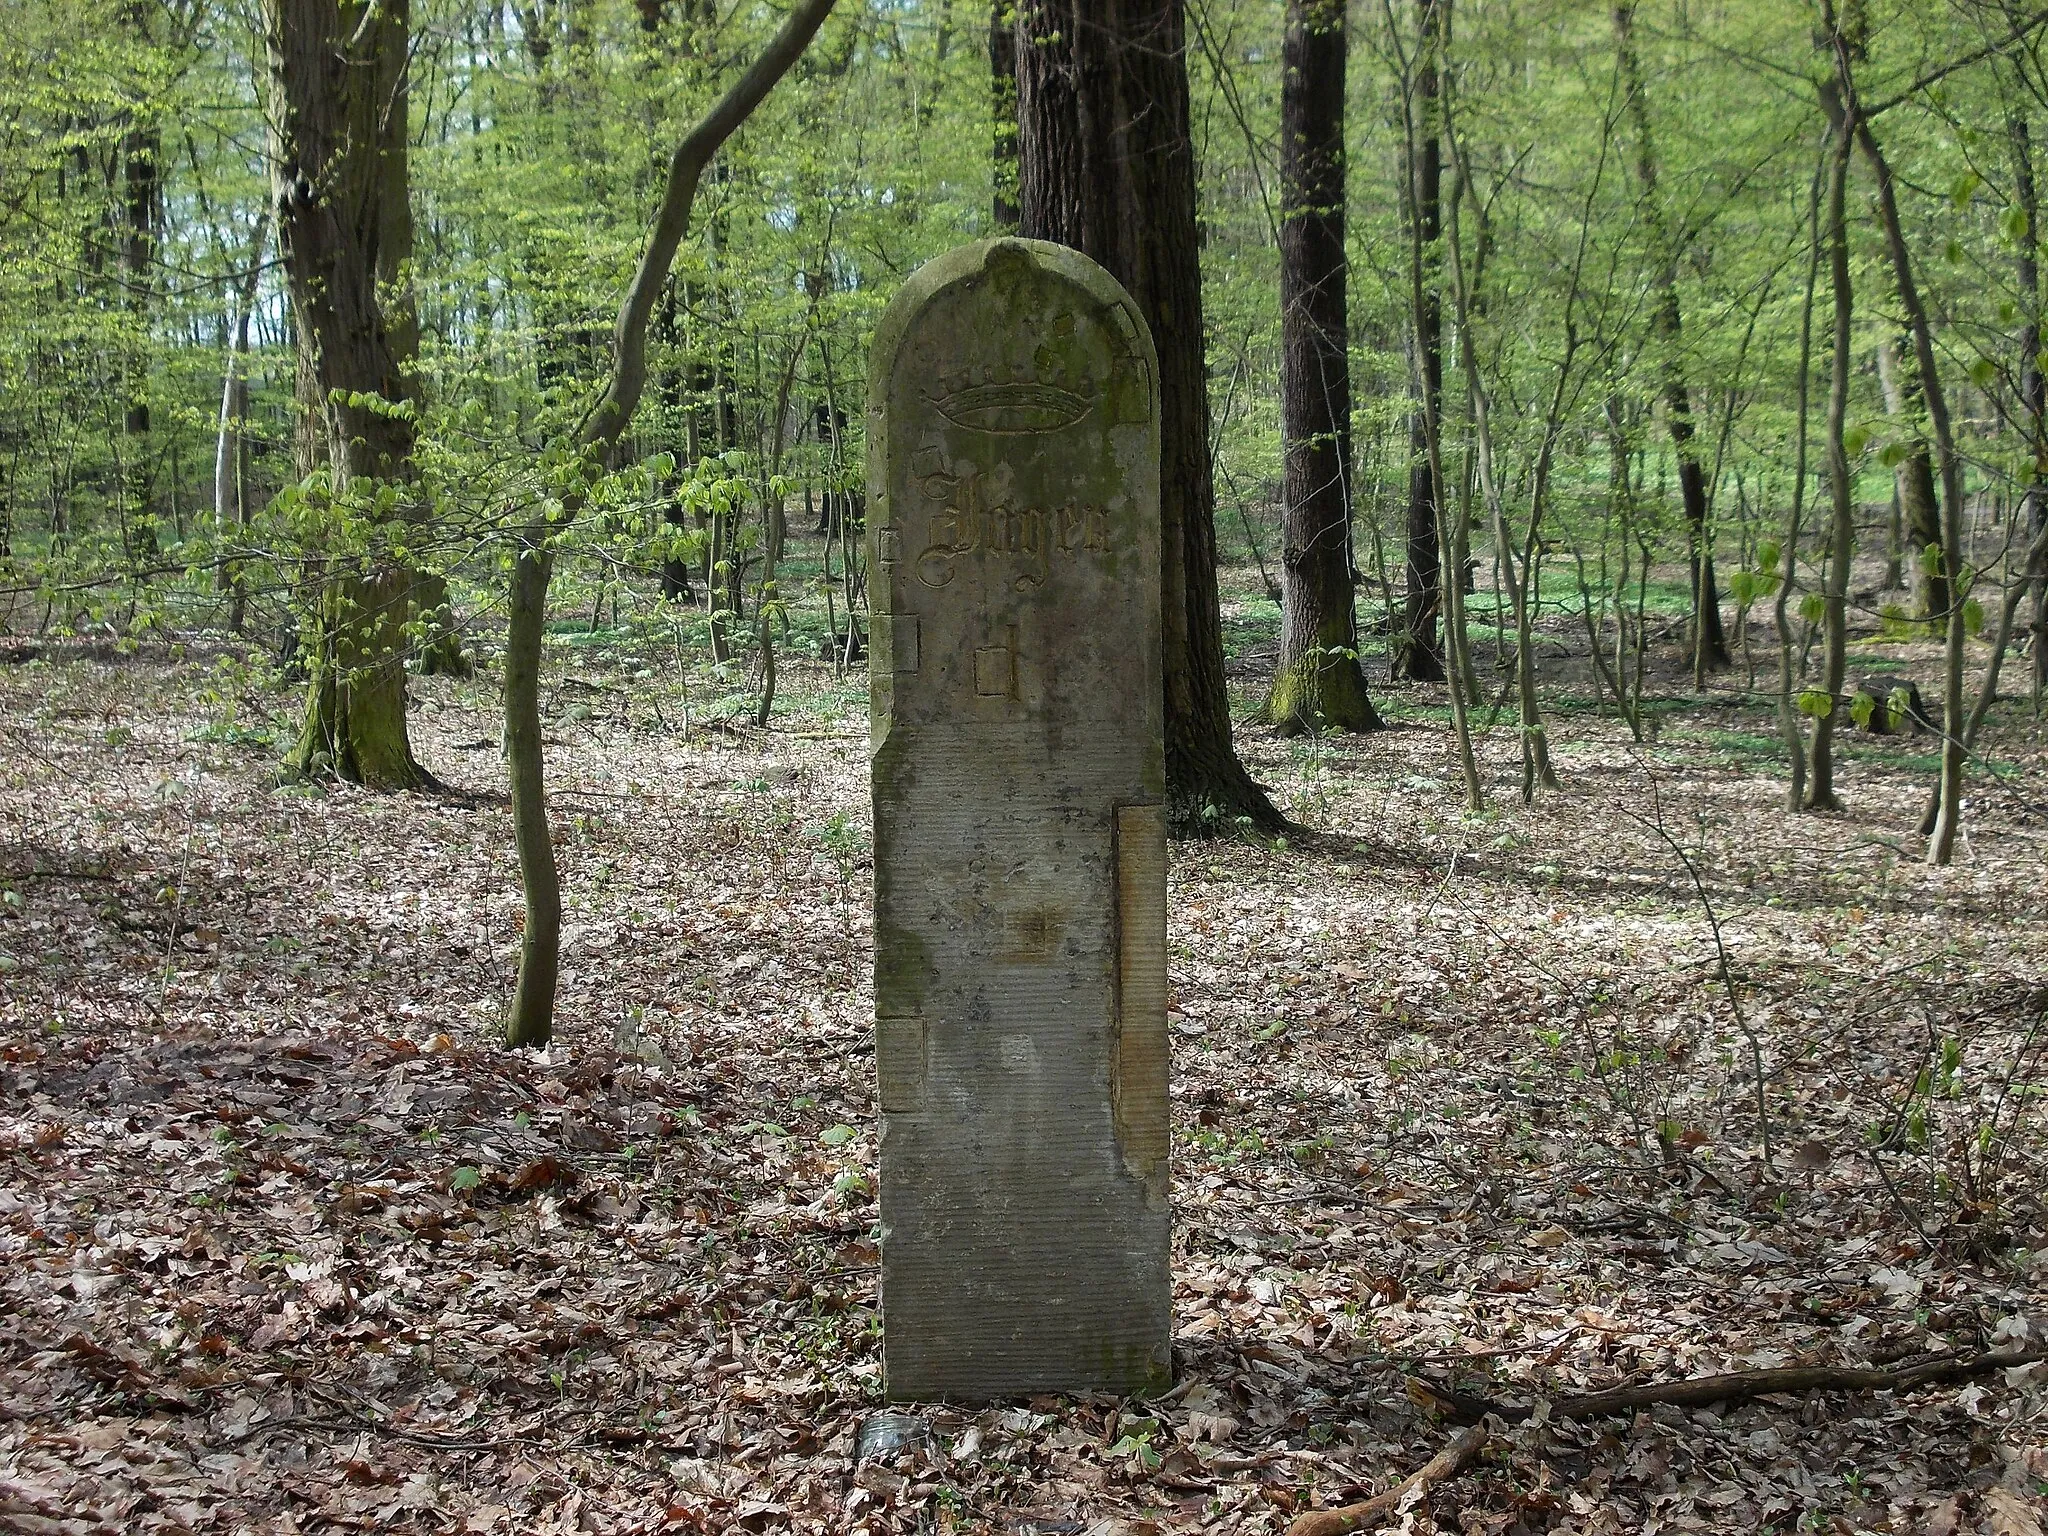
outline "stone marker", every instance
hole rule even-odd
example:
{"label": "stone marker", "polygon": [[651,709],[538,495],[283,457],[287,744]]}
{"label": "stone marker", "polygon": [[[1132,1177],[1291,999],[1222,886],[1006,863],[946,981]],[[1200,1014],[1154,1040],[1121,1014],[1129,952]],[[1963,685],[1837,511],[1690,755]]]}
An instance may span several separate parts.
{"label": "stone marker", "polygon": [[959,248],[919,269],[891,304],[873,344],[868,399],[877,1062],[881,1116],[882,1294],[887,1395],[893,1400],[989,1400],[1045,1391],[1160,1389],[1170,1381],[1170,1323],[1164,815],[1155,351],[1132,299],[1088,257],[1049,243],[1004,239]]}

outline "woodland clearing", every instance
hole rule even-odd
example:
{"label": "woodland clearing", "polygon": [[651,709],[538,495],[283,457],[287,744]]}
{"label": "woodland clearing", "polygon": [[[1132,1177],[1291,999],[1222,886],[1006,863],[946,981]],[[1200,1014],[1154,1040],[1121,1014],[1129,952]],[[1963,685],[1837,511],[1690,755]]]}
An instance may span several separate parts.
{"label": "woodland clearing", "polygon": [[[548,722],[557,849],[570,899],[557,1041],[541,1052],[497,1048],[521,911],[487,683],[416,679],[415,745],[444,790],[395,796],[277,781],[264,719],[288,700],[236,656],[17,654],[0,671],[0,1068],[0,1526],[35,1532],[296,1530],[1250,1532],[1392,1485],[1450,1437],[1410,1378],[1524,1404],[1612,1386],[1792,1364],[1884,1364],[2043,1344],[2048,1324],[2043,1104],[2042,749],[2022,704],[1994,716],[1958,862],[1924,867],[1909,832],[1929,776],[1906,738],[1852,747],[1843,815],[1788,818],[1766,711],[1735,698],[1674,704],[1644,747],[1591,710],[1553,717],[1565,792],[1467,819],[1443,724],[1387,693],[1394,731],[1289,743],[1242,733],[1244,758],[1314,836],[1180,845],[1172,868],[1176,1388],[1160,1403],[1058,1400],[879,1419],[863,729],[856,688],[815,664],[784,673],[790,710],[768,731],[686,718],[684,690],[624,637],[555,651]],[[1903,1394],[1785,1396],[1725,1407],[1495,1425],[1477,1465],[1398,1517],[1406,1531],[1972,1531],[2033,1536],[2048,1480],[2048,1365]],[[1517,746],[1508,726],[1481,740],[1490,778],[1510,777]],[[857,1460],[862,1423],[909,1442]]]}

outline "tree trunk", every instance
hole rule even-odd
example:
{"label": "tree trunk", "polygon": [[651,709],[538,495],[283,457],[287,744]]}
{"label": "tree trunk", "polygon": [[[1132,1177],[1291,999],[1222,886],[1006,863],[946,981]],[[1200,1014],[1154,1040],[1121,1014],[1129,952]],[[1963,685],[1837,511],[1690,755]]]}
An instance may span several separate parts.
{"label": "tree trunk", "polygon": [[1823,581],[1823,698],[1814,711],[1806,785],[1806,808],[1834,810],[1841,808],[1833,783],[1832,737],[1838,721],[1846,662],[1846,608],[1849,568],[1853,556],[1854,512],[1851,470],[1844,440],[1848,409],[1853,306],[1846,223],[1846,186],[1854,127],[1832,87],[1821,94],[1835,133],[1828,174],[1826,223],[1833,310],[1831,370],[1825,448],[1831,507],[1827,560]]}
{"label": "tree trunk", "polygon": [[1344,150],[1345,50],[1344,0],[1288,0],[1283,52],[1280,259],[1282,432],[1284,449],[1282,644],[1267,709],[1269,721],[1284,733],[1380,729],[1358,659],[1351,552],[1351,451],[1346,294]]}
{"label": "tree trunk", "polygon": [[[1438,57],[1443,20],[1441,0],[1417,0],[1418,30],[1416,75],[1406,118],[1405,163],[1410,241],[1410,274],[1415,383],[1420,396],[1410,417],[1410,467],[1406,517],[1405,598],[1392,664],[1393,676],[1424,682],[1442,681],[1446,672],[1437,627],[1444,604],[1441,559],[1442,486],[1441,419],[1442,375],[1440,279],[1441,223],[1441,152]],[[1456,571],[1453,582],[1462,583],[1462,571]]]}
{"label": "tree trunk", "polygon": [[1713,562],[1705,480],[1694,442],[1695,428],[1681,352],[1683,329],[1677,278],[1681,254],[1679,243],[1671,236],[1661,200],[1647,96],[1633,37],[1634,0],[1621,0],[1613,12],[1619,62],[1637,142],[1637,175],[1642,189],[1646,230],[1652,254],[1655,296],[1653,322],[1662,351],[1661,390],[1676,465],[1688,538],[1694,620],[1693,639],[1695,677],[1730,665]]}
{"label": "tree trunk", "polygon": [[529,530],[529,545],[516,556],[509,591],[507,640],[504,661],[505,728],[503,737],[524,903],[524,923],[518,979],[505,1034],[507,1046],[541,1046],[550,1040],[559,969],[559,939],[562,904],[559,875],[553,857],[544,786],[544,762],[539,707],[540,671],[552,553],[544,546],[545,529]]}
{"label": "tree trunk", "polygon": [[245,366],[253,308],[269,229],[269,210],[259,214],[251,242],[247,266],[227,328],[228,334],[214,468],[214,501],[215,539],[221,550],[218,580],[220,588],[230,593],[230,632],[240,635],[244,625],[245,587],[238,559],[228,553],[229,542],[247,522],[247,495],[243,424],[247,416],[249,392]]}
{"label": "tree trunk", "polygon": [[[2039,206],[2028,122],[2024,113],[2015,112],[2008,123],[2015,174],[2016,200],[2026,223],[2019,242],[2017,269],[2024,323],[2020,338],[2020,396],[2031,455],[2031,476],[2022,501],[2021,525],[2036,545],[2048,523],[2048,378],[2039,364],[2042,336],[2038,256]],[[2030,561],[2025,574],[2032,596],[2031,692],[2037,704],[2048,685],[2048,554]]]}
{"label": "tree trunk", "polygon": [[1231,734],[1220,630],[1198,229],[1181,0],[1023,0],[1018,52],[1020,233],[1082,250],[1118,278],[1136,301],[1159,350],[1160,377],[1163,663],[1170,822],[1178,836],[1231,830],[1243,820],[1275,832],[1287,824],[1237,758]]}
{"label": "tree trunk", "polygon": [[[404,272],[413,246],[407,170],[409,0],[389,0],[368,10],[357,0],[264,0],[270,55],[273,174],[277,217],[305,373],[314,398],[334,497],[365,523],[365,535],[322,554],[325,586],[315,608],[305,725],[287,765],[300,772],[328,770],[378,789],[403,789],[432,782],[413,757],[407,731],[405,665],[415,574],[390,549],[423,514],[413,459],[421,394],[417,376],[418,326]],[[377,487],[398,487],[397,509],[387,512],[375,497]]]}
{"label": "tree trunk", "polygon": [[1888,337],[1880,343],[1877,354],[1879,379],[1888,414],[1909,449],[1895,470],[1895,495],[1902,527],[1902,563],[1909,562],[1911,583],[1917,594],[1916,612],[1920,619],[1938,623],[1948,607],[1947,583],[1937,565],[1941,539],[1941,519],[1931,450],[1919,422],[1921,395],[1911,369],[1902,364],[1895,340]]}
{"label": "tree trunk", "polygon": [[1964,740],[1968,702],[1965,696],[1966,633],[1964,607],[1967,579],[1963,563],[1964,471],[1955,443],[1927,310],[1919,292],[1898,205],[1891,167],[1857,101],[1850,49],[1838,31],[1833,37],[1837,84],[1858,145],[1876,183],[1879,216],[1897,296],[1913,342],[1913,359],[1932,434],[1941,494],[1939,569],[1948,601],[1939,615],[1944,627],[1944,690],[1941,768],[1926,857],[1930,865],[1948,865],[1959,830],[1966,754]]}
{"label": "tree trunk", "polygon": [[[507,1025],[508,1044],[546,1044],[552,1033],[552,1009],[559,968],[560,886],[547,822],[538,692],[540,648],[552,562],[545,539],[580,515],[585,492],[571,487],[553,527],[529,530],[517,554],[508,605],[511,620],[504,699],[504,734],[515,804],[514,827],[527,918],[515,1003]],[[604,393],[578,431],[579,442],[600,462],[630,427],[646,383],[646,340],[655,306],[669,279],[676,252],[686,232],[701,178],[712,157],[802,54],[833,7],[834,0],[802,0],[750,68],[683,137],[672,154],[662,196],[637,269],[622,299],[613,332],[611,373]],[[513,687],[514,645],[519,648],[519,686]]]}
{"label": "tree trunk", "polygon": [[[153,479],[151,459],[152,418],[148,397],[148,330],[157,256],[157,217],[160,188],[161,130],[153,123],[132,125],[122,138],[123,220],[120,260],[124,304],[132,326],[124,359],[123,532],[125,550],[136,569],[158,554],[154,528],[150,520]],[[139,5],[131,12],[139,46],[149,46],[146,13]]]}
{"label": "tree trunk", "polygon": [[1823,248],[1820,219],[1823,185],[1829,184],[1828,159],[1816,167],[1809,207],[1809,256],[1803,296],[1796,381],[1795,454],[1791,500],[1780,558],[1777,589],[1774,598],[1773,619],[1779,653],[1777,713],[1788,756],[1787,810],[1797,812],[1806,804],[1806,762],[1795,695],[1794,647],[1790,621],[1790,601],[1796,580],[1807,489],[1812,348],[1814,307]]}

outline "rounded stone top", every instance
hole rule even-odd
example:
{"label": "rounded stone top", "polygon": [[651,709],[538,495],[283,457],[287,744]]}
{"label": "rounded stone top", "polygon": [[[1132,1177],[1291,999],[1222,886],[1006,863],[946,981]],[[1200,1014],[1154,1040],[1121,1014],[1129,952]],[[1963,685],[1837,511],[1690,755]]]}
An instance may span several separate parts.
{"label": "rounded stone top", "polygon": [[1115,314],[1126,344],[1156,370],[1156,355],[1150,334],[1136,303],[1112,274],[1084,253],[1053,242],[1006,236],[975,242],[955,248],[925,263],[901,286],[879,322],[870,351],[868,401],[870,412],[880,411],[887,396],[887,371],[893,367],[903,338],[919,314],[944,291],[962,283],[1011,271],[1018,275],[1052,277],[1083,291],[1106,311]]}

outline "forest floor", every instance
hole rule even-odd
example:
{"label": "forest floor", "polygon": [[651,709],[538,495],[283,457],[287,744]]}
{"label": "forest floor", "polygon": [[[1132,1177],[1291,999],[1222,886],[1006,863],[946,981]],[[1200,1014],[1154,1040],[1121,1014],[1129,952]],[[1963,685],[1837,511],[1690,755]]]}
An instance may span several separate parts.
{"label": "forest floor", "polygon": [[[2021,705],[1994,716],[1955,867],[1924,868],[1913,831],[1932,762],[1925,741],[1855,738],[1838,815],[1788,818],[1768,709],[1735,696],[1669,704],[1643,746],[1594,710],[1559,710],[1552,726],[1564,791],[1519,805],[1509,723],[1482,744],[1494,808],[1465,817],[1444,727],[1421,693],[1389,695],[1394,731],[1291,745],[1247,731],[1242,750],[1315,837],[1177,847],[1172,872],[1177,1387],[1160,1403],[1062,1399],[880,1419],[864,733],[856,686],[803,668],[771,730],[686,719],[676,680],[625,643],[569,653],[550,701],[550,769],[570,908],[558,1043],[542,1053],[497,1050],[520,914],[490,685],[421,681],[414,742],[447,791],[385,798],[271,778],[290,695],[232,658],[31,659],[0,666],[0,1529],[35,1532],[255,1531],[1256,1532],[1398,1482],[1454,1433],[1410,1396],[1411,1377],[1526,1404],[1595,1388],[1786,1364],[1878,1364],[2048,1343],[2047,748]],[[1397,1518],[1408,1532],[1883,1531],[2038,1536],[2048,1484],[2048,1365],[1910,1393],[1817,1395],[1498,1427],[1477,1466]],[[908,1443],[860,1458],[862,1425]]]}

